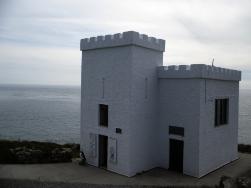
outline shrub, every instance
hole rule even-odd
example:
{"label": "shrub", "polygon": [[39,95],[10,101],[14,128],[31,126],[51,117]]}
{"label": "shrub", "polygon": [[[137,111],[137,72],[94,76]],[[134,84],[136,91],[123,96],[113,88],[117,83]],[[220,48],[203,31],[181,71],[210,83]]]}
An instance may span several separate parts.
{"label": "shrub", "polygon": [[78,157],[79,155],[79,144],[66,144],[62,145],[54,143],[47,142],[27,141],[18,141],[0,140],[0,163],[39,163],[62,162],[70,162],[73,157]]}

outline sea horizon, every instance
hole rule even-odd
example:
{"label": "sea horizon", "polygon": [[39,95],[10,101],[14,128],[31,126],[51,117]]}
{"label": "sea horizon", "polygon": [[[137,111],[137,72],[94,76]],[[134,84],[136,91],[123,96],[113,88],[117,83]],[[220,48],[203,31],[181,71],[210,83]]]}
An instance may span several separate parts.
{"label": "sea horizon", "polygon": [[[54,85],[32,84],[0,84],[0,139],[23,140],[46,141],[60,143],[80,143],[80,95],[81,85]],[[239,116],[239,143],[251,144],[251,139],[249,135],[251,134],[251,89],[240,89]]]}

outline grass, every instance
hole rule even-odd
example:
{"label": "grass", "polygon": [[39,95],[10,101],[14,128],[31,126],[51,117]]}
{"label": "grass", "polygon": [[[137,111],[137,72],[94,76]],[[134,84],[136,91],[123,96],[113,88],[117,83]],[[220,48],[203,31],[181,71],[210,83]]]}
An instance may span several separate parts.
{"label": "grass", "polygon": [[48,142],[28,141],[16,141],[4,140],[0,140],[0,163],[19,163],[13,154],[10,150],[10,149],[14,149],[20,147],[24,147],[35,150],[40,150],[42,151],[42,155],[41,159],[39,159],[38,163],[46,163],[50,162],[51,152],[56,148],[71,148],[73,152],[72,153],[73,158],[79,157],[79,148],[80,150],[79,144],[59,144]]}

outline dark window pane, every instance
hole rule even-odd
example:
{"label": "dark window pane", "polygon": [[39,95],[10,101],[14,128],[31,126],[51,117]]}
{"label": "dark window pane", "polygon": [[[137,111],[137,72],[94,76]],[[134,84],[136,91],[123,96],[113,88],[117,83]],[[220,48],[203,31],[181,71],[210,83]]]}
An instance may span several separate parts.
{"label": "dark window pane", "polygon": [[99,122],[100,126],[104,126],[108,127],[108,105],[100,104],[99,107]]}
{"label": "dark window pane", "polygon": [[229,99],[215,99],[215,126],[223,125],[228,123],[228,118],[229,114],[228,116],[229,110]]}
{"label": "dark window pane", "polygon": [[169,126],[169,134],[173,134],[177,135],[184,136],[184,128],[183,127]]}

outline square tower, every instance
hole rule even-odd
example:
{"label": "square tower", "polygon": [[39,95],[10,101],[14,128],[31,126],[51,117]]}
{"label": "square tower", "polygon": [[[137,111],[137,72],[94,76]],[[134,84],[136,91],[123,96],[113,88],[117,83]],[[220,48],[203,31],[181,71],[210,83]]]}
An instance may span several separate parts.
{"label": "square tower", "polygon": [[128,176],[132,176],[139,172],[158,166],[157,143],[156,137],[158,133],[157,118],[158,112],[157,108],[158,100],[158,80],[156,67],[163,65],[163,52],[165,48],[165,41],[137,33],[137,32],[130,31],[119,34],[94,37],[81,40],[80,48],[82,52],[82,73],[81,104],[81,149],[85,154],[89,164],[100,167]]}

